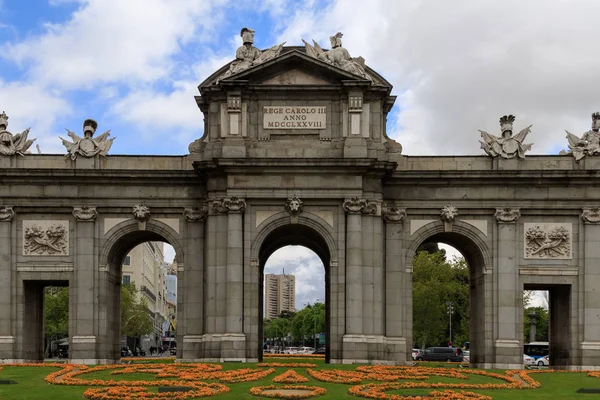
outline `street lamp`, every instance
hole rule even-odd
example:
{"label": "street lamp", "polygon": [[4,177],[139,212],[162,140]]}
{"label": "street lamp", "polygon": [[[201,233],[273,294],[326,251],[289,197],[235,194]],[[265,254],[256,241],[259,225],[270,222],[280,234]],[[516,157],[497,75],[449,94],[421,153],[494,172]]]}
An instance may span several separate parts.
{"label": "street lamp", "polygon": [[[313,329],[314,347],[312,347],[316,350],[317,349],[316,328],[316,322],[315,307],[313,307],[313,324],[314,322]],[[315,306],[317,304],[320,299],[317,298],[315,302]]]}
{"label": "street lamp", "polygon": [[451,301],[447,301],[446,304],[447,312],[449,316],[449,338],[450,338],[449,342],[449,346],[451,345],[452,341],[452,315],[454,311],[453,303]]}

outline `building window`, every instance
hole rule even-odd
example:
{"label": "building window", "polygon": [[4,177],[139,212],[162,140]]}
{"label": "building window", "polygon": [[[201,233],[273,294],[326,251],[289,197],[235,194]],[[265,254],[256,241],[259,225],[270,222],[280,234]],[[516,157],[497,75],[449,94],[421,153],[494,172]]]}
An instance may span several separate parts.
{"label": "building window", "polygon": [[129,254],[128,256],[126,256],[123,262],[124,267],[125,266],[127,266],[131,265],[131,262]]}
{"label": "building window", "polygon": [[128,285],[126,284],[130,284],[130,276],[128,275],[123,275],[123,284]]}

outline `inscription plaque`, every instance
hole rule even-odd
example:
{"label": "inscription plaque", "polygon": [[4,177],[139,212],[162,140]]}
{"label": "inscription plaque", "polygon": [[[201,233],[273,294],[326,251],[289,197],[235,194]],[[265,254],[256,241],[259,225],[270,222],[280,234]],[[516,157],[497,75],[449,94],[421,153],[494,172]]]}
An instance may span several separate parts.
{"label": "inscription plaque", "polygon": [[263,106],[263,129],[269,129],[326,129],[326,106]]}

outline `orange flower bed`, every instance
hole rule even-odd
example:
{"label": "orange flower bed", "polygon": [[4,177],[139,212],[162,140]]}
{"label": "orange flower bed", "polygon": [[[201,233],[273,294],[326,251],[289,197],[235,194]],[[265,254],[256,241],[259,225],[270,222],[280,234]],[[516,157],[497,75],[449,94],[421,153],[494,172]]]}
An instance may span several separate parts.
{"label": "orange flower bed", "polygon": [[276,368],[280,367],[289,368],[312,368],[317,367],[317,365],[312,363],[288,363],[268,362],[264,362],[262,363],[258,363],[257,366],[260,367],[272,367]]}
{"label": "orange flower bed", "polygon": [[385,391],[398,389],[398,384],[392,383],[387,383],[385,384],[371,384],[352,387],[349,391],[349,393],[355,396],[374,399],[399,400],[416,400],[420,399],[425,400],[430,400],[434,399],[439,400],[469,400],[473,399],[480,400],[492,400],[491,397],[481,394],[472,392],[447,390],[443,391],[432,391],[429,395],[421,396],[406,395],[390,394],[386,394]]}
{"label": "orange flower bed", "polygon": [[194,384],[192,390],[185,392],[170,392],[158,393],[150,392],[146,387],[115,387],[93,388],[87,389],[84,393],[84,398],[95,400],[116,400],[139,399],[187,399],[212,396],[226,393],[230,391],[228,387],[224,385],[216,383],[205,383],[199,382]]}
{"label": "orange flower bed", "polygon": [[[299,385],[291,385],[279,386],[272,385],[268,386],[254,387],[250,389],[250,394],[257,396],[273,398],[296,399],[301,399],[318,396],[326,395],[326,390],[320,387]],[[278,390],[301,391],[309,391],[309,393],[296,393],[298,394],[281,392]]]}
{"label": "orange flower bed", "polygon": [[309,379],[297,373],[297,372],[293,370],[289,370],[279,375],[272,379],[273,382],[278,383],[302,383],[307,382],[310,380]]}

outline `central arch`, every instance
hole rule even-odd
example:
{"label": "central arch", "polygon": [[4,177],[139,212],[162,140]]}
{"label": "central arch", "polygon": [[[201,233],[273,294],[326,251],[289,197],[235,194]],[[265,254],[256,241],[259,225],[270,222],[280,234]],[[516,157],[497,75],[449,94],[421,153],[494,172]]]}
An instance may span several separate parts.
{"label": "central arch", "polygon": [[331,359],[332,347],[331,329],[332,325],[332,317],[331,280],[332,276],[331,265],[337,264],[337,251],[331,230],[326,227],[326,223],[316,216],[306,213],[299,217],[292,223],[289,213],[280,213],[263,222],[259,228],[259,232],[252,246],[252,259],[258,263],[258,302],[257,306],[259,313],[257,353],[258,359],[262,361],[262,348],[263,328],[262,317],[264,298],[263,294],[264,288],[264,268],[267,261],[274,252],[283,247],[293,245],[303,246],[313,251],[319,258],[324,266],[325,274],[326,344],[326,363]]}
{"label": "central arch", "polygon": [[[491,255],[485,236],[473,226],[461,221],[454,221],[452,228],[449,231],[442,221],[436,221],[428,224],[416,231],[406,254],[406,265],[412,266],[418,248],[424,243],[442,243],[452,246],[462,254],[469,268],[470,326],[469,333],[471,350],[471,363],[477,367],[492,363],[492,352],[490,332],[486,325],[486,317],[491,315],[491,283],[490,279],[492,270]],[[412,300],[409,305],[412,309]],[[409,324],[412,326],[412,319]]]}

